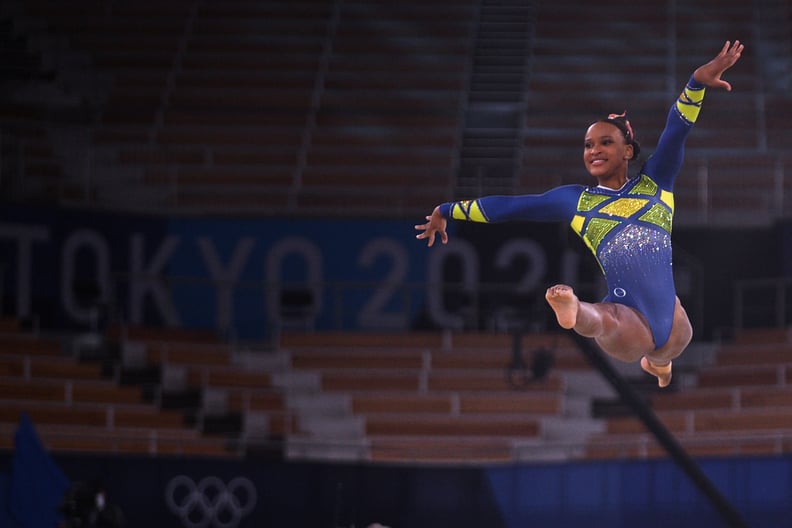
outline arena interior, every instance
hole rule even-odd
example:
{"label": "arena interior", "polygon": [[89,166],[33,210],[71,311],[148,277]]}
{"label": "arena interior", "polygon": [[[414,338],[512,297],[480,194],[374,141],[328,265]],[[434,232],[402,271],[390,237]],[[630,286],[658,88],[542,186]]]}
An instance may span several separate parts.
{"label": "arena interior", "polygon": [[[552,1],[513,0],[4,0],[0,13],[0,526],[36,526],[395,528],[631,527],[781,527],[792,517],[792,8],[782,0]],[[544,298],[545,288],[563,280],[589,301],[603,297],[601,270],[569,226],[550,223],[449,224],[450,244],[427,248],[414,229],[439,203],[488,195],[541,193],[564,183],[590,183],[580,155],[587,125],[610,113],[627,111],[646,159],[656,145],[669,108],[695,67],[736,38],[747,46],[740,61],[724,75],[733,91],[708,91],[675,188],[674,265],[677,290],[694,326],[694,342],[674,364],[673,384],[664,390],[637,365],[606,360],[558,325]]]}

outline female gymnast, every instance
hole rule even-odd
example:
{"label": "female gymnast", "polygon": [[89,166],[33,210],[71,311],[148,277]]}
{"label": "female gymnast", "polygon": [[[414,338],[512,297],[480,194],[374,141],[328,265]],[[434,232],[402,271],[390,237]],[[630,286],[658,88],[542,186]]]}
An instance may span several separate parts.
{"label": "female gymnast", "polygon": [[545,296],[561,327],[594,339],[607,354],[626,363],[639,360],[643,370],[657,377],[659,387],[666,387],[672,378],[672,360],[680,355],[692,340],[692,326],[675,290],[672,268],[671,228],[674,209],[673,186],[683,160],[685,141],[699,114],[706,88],[731,90],[731,85],[720,76],[740,59],[744,46],[737,39],[733,44],[727,40],[715,58],[696,69],[670,110],[656,149],[635,177],[628,177],[628,162],[637,156],[640,148],[625,114],[608,116],[591,124],[585,134],[583,156],[585,167],[596,180],[596,186],[564,185],[536,195],[506,196],[489,196],[471,200],[443,203],[435,208],[425,224],[416,225],[417,239],[427,239],[430,247],[438,234],[444,245],[448,240],[446,229],[448,219],[489,223],[509,221],[565,221],[580,236],[596,258],[606,279],[609,294],[599,303],[580,302],[571,286],[561,284],[550,287]]}

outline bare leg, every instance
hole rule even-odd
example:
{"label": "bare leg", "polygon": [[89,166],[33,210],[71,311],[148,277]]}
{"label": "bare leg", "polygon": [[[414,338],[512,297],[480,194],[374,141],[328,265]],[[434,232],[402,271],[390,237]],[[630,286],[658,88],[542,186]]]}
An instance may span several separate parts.
{"label": "bare leg", "polygon": [[579,301],[572,288],[566,285],[555,285],[546,291],[546,300],[554,311],[560,326],[567,329],[572,329],[580,335],[593,338],[607,355],[626,362],[632,362],[642,359],[641,365],[644,370],[658,377],[659,386],[665,386],[671,381],[671,360],[679,355],[689,343],[692,333],[687,316],[678,299],[674,323],[669,341],[661,348],[656,351],[650,328],[644,317],[633,309],[623,305],[612,303],[588,303]]}
{"label": "bare leg", "polygon": [[582,336],[594,338],[597,343],[608,355],[625,362],[634,362],[655,349],[651,334],[644,319],[634,310],[626,306],[612,303],[589,303],[579,301],[572,288],[566,285],[555,285],[546,291],[546,300],[554,311],[561,327],[573,330]]}
{"label": "bare leg", "polygon": [[671,334],[667,343],[662,347],[644,356],[641,360],[641,367],[647,372],[658,378],[658,384],[661,388],[670,384],[672,373],[672,360],[680,355],[691,341],[692,337],[692,328],[685,310],[682,306],[680,301],[677,297]]}

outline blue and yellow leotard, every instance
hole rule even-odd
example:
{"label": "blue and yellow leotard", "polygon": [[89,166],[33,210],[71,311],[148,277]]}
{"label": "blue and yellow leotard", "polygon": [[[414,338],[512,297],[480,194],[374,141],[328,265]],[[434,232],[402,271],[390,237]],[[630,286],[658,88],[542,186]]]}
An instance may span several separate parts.
{"label": "blue and yellow leotard", "polygon": [[606,279],[609,292],[604,301],[623,304],[638,310],[647,319],[657,348],[662,347],[669,338],[674,317],[676,294],[673,280],[671,235],[674,206],[673,186],[683,160],[685,140],[698,116],[706,87],[691,78],[669,112],[665,128],[658,142],[657,149],[646,161],[637,175],[628,180],[620,190],[579,185],[565,185],[537,195],[506,196],[490,196],[472,200],[443,203],[439,211],[447,219],[492,223],[507,221],[566,221],[592,251]]}

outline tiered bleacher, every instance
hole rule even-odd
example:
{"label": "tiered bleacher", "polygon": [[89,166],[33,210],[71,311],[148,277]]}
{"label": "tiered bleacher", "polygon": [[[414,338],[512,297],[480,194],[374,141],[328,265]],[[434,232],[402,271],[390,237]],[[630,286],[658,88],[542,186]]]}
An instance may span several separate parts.
{"label": "tiered bleacher", "polygon": [[[580,396],[581,386],[568,386],[576,374],[584,379],[593,374],[568,340],[545,334],[526,336],[520,340],[519,358],[526,362],[515,366],[512,336],[505,334],[456,333],[449,336],[441,333],[348,335],[319,333],[314,335],[288,335],[283,338],[282,349],[289,357],[293,371],[317,374],[318,380],[314,389],[320,400],[337,402],[336,411],[320,421],[313,417],[314,428],[292,437],[288,447],[291,456],[308,458],[359,457],[374,461],[434,463],[476,463],[522,459],[574,458],[574,450],[581,447],[574,435],[585,435],[598,425],[589,420]],[[532,355],[543,349],[552,354],[553,368],[545,373],[533,368]],[[602,388],[594,374],[590,387]]]}
{"label": "tiered bleacher", "polygon": [[[29,0],[9,3],[1,13],[14,29],[7,38],[24,38],[56,77],[35,80],[70,104],[65,116],[32,102],[2,105],[3,159],[12,151],[17,196],[146,211],[283,215],[413,215],[453,196],[478,13],[476,2],[311,1],[135,2]],[[110,378],[102,366],[65,353],[60,341],[7,328],[1,342],[4,448],[20,412],[29,412],[49,448],[226,455],[254,445],[276,448],[293,458],[359,458],[387,461],[498,461],[574,457],[653,456],[663,454],[633,417],[593,417],[587,405],[604,391],[566,342],[555,349],[555,368],[543,379],[516,385],[507,377],[512,342],[500,335],[456,336],[447,344],[441,336],[289,336],[274,353],[251,353],[211,339],[127,329],[113,336],[122,352]],[[586,125],[609,113],[627,110],[647,154],[652,151],[669,107],[694,67],[726,38],[747,38],[745,20],[755,20],[757,5],[738,1],[676,4],[658,17],[655,6],[612,0],[604,4],[620,16],[591,18],[578,2],[537,6],[516,192],[537,192],[585,177],[578,151]],[[755,44],[729,76],[733,93],[710,93],[691,140],[675,197],[680,222],[762,222],[788,212],[791,97]],[[649,398],[660,418],[694,454],[783,453],[790,446],[789,338],[766,344],[755,334],[719,348],[716,363],[677,377],[688,382]],[[549,344],[527,340],[523,351]],[[699,13],[718,9],[717,22]]]}
{"label": "tiered bleacher", "polygon": [[[482,23],[476,3],[441,0],[392,4],[378,0],[284,2],[137,2],[133,4],[86,0],[67,5],[49,0],[11,2],[4,12],[18,38],[23,38],[55,72],[61,92],[79,100],[85,119],[65,124],[81,132],[71,147],[49,129],[52,154],[40,157],[31,136],[20,153],[28,167],[42,165],[41,184],[62,200],[133,209],[270,214],[415,215],[454,195],[474,57],[486,52],[487,42],[476,40]],[[771,6],[703,1],[674,5],[658,15],[654,6],[611,0],[606,5],[622,15],[590,19],[585,2],[535,6],[535,34],[526,53],[525,107],[514,192],[540,192],[556,184],[586,181],[578,149],[586,125],[605,114],[627,110],[648,155],[656,143],[669,106],[696,64],[715,53],[723,39],[747,38],[745,20],[762,20],[763,32],[728,77],[735,89],[730,93],[711,93],[692,138],[677,191],[678,222],[765,223],[789,210],[783,193],[789,189],[786,116],[791,102],[778,67],[789,22]],[[486,85],[498,85],[495,69]],[[717,8],[718,18],[701,15]],[[488,192],[485,177],[477,190]]]}
{"label": "tiered bleacher", "polygon": [[[717,456],[774,455],[788,453],[792,450],[792,395],[789,384],[792,371],[792,343],[788,329],[754,329],[740,332],[732,342],[725,343],[716,348],[711,362],[689,372],[677,375],[683,379],[677,391],[662,391],[651,395],[649,402],[659,418],[690,453],[696,456]],[[665,452],[637,419],[627,416],[607,418],[606,434],[592,436],[587,452],[592,457],[664,457]]]}
{"label": "tiered bleacher", "polygon": [[[33,334],[6,323],[0,341],[0,383],[2,447],[9,450],[21,412],[27,414],[39,430],[44,444],[51,450],[213,456],[237,456],[264,452],[293,460],[362,460],[378,462],[472,464],[519,461],[665,457],[665,452],[637,418],[601,404],[618,398],[565,335],[537,334],[522,336],[518,350],[509,334],[477,333],[341,333],[285,334],[276,350],[253,350],[220,342],[204,332],[114,326],[107,339],[121,348],[119,355],[82,356],[63,339]],[[708,353],[709,360],[697,366],[680,359],[671,388],[657,391],[649,376],[620,363],[619,368],[646,396],[648,404],[685,449],[695,456],[782,454],[792,450],[792,389],[792,348],[788,330],[744,331]],[[537,353],[553,359],[537,370]]]}
{"label": "tiered bleacher", "polygon": [[[253,2],[246,0],[196,4],[192,2],[116,4],[88,1],[67,6],[47,0],[16,4],[15,19],[45,55],[53,53],[60,67],[77,69],[72,75],[93,80],[95,96],[85,101],[93,116],[75,125],[90,130],[81,152],[92,174],[84,180],[71,182],[76,190],[88,180],[90,200],[99,205],[149,210],[151,206],[198,212],[250,212],[269,214],[304,212],[336,214],[351,205],[361,213],[391,214],[409,212],[448,195],[453,184],[453,169],[476,13],[475,4],[443,1],[392,4],[373,0],[338,4],[325,0],[302,2]],[[69,51],[45,49],[50,37],[66,43]],[[63,200],[80,200],[79,193],[57,189]]]}
{"label": "tiered bleacher", "polygon": [[[765,83],[771,83],[756,52],[764,44],[750,41],[743,22],[756,16],[755,6],[739,2],[717,3],[718,19],[700,14],[714,8],[707,2],[677,4],[673,10],[665,10],[658,16],[656,6],[614,1],[608,3],[609,9],[620,10],[617,22],[609,17],[591,19],[583,3],[546,6],[539,11],[528,102],[523,168],[520,175],[521,192],[539,192],[556,184],[585,182],[585,172],[578,151],[585,129],[592,122],[609,114],[627,111],[642,147],[642,160],[654,150],[670,105],[702,58],[713,56],[725,40],[741,39],[750,43],[738,66],[725,76],[733,86],[732,92],[709,91],[700,118],[688,140],[685,163],[676,185],[677,224],[712,222],[725,224],[766,222],[789,208],[782,198],[788,187],[788,156],[782,144],[786,133],[781,124],[789,98],[788,93],[765,98]],[[777,23],[770,19],[763,22],[774,28]]]}
{"label": "tiered bleacher", "polygon": [[74,451],[148,454],[153,456],[173,454],[207,456],[234,456],[235,450],[223,438],[206,436],[189,425],[182,411],[165,409],[145,397],[142,386],[121,384],[117,376],[107,372],[102,362],[82,360],[71,352],[68,340],[55,336],[39,335],[20,328],[10,319],[0,335],[0,432],[0,446],[4,449],[12,449],[14,434],[22,413],[26,413],[37,429],[45,447],[53,451]]}

